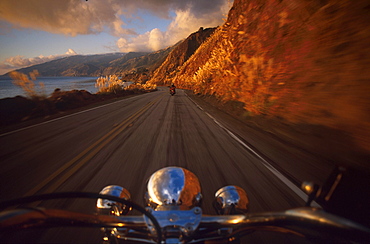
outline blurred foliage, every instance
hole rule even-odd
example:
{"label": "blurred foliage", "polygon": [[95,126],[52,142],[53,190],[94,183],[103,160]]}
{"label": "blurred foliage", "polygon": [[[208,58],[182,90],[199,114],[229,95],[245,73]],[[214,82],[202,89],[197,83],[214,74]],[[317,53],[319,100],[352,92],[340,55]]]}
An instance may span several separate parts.
{"label": "blurred foliage", "polygon": [[100,77],[96,80],[96,84],[95,85],[99,90],[100,93],[117,93],[117,91],[123,90],[123,86],[124,84],[122,80],[120,80],[118,76],[114,75],[110,75],[105,77]]}
{"label": "blurred foliage", "polygon": [[151,90],[155,90],[157,86],[154,84],[145,84],[129,82],[125,82],[121,80],[118,76],[114,75],[110,75],[105,77],[100,77],[96,80],[96,84],[95,84],[99,89],[99,93],[116,93],[114,94],[120,93],[124,91],[131,90],[146,91]]}
{"label": "blurred foliage", "polygon": [[29,73],[29,76],[25,74],[16,71],[12,71],[9,75],[13,80],[13,84],[21,88],[22,88],[26,95],[28,97],[32,99],[45,99],[46,95],[43,82],[39,82],[38,85],[35,85],[35,82],[40,73],[36,70],[33,70],[33,71]]}

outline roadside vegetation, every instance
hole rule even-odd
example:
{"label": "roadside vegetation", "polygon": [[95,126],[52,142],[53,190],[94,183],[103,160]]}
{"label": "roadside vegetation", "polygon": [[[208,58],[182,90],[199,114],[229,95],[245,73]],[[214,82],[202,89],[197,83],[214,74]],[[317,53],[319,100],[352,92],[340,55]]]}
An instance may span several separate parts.
{"label": "roadside vegetation", "polygon": [[21,88],[25,92],[26,96],[30,98],[31,99],[45,99],[46,97],[45,89],[44,83],[40,82],[38,82],[38,86],[35,82],[40,73],[36,70],[33,70],[33,71],[29,73],[29,76],[25,74],[20,72],[14,71],[9,74],[13,81],[13,84]]}
{"label": "roadside vegetation", "polygon": [[95,85],[99,90],[98,94],[108,94],[112,93],[115,94],[119,94],[126,91],[152,91],[156,90],[157,86],[154,84],[144,84],[138,83],[128,82],[121,80],[118,76],[114,75],[110,75],[105,77],[100,77],[96,80],[96,84]]}
{"label": "roadside vegetation", "polygon": [[35,70],[27,74],[14,71],[9,75],[13,80],[13,84],[20,87],[24,92],[25,96],[18,96],[11,98],[0,99],[0,126],[5,126],[17,123],[23,121],[39,117],[45,117],[72,109],[82,107],[91,104],[108,100],[155,91],[157,86],[130,82],[124,82],[115,75],[97,78],[95,86],[100,89],[95,95],[85,90],[78,90],[64,91],[58,88],[49,96],[45,93],[45,85],[41,82],[37,82],[38,71]]}

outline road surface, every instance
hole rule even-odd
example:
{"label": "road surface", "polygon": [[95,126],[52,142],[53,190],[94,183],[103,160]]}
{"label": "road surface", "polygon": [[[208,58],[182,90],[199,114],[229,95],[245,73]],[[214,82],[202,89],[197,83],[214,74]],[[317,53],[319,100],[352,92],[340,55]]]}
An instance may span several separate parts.
{"label": "road surface", "polygon": [[[0,172],[0,200],[42,193],[69,191],[78,191],[99,192],[104,186],[113,184],[122,186],[129,190],[134,201],[142,204],[147,180],[154,171],[166,166],[179,166],[187,168],[198,176],[202,188],[204,213],[213,215],[212,202],[215,193],[220,187],[233,184],[244,188],[249,196],[251,212],[283,210],[304,205],[304,201],[292,184],[271,169],[263,156],[250,150],[247,145],[215,118],[200,107],[180,89],[175,96],[170,96],[166,89],[162,88],[158,91],[125,99],[1,135],[0,140],[1,147],[0,154],[1,167]],[[54,206],[70,208],[81,211],[94,210],[94,204],[60,201]]]}

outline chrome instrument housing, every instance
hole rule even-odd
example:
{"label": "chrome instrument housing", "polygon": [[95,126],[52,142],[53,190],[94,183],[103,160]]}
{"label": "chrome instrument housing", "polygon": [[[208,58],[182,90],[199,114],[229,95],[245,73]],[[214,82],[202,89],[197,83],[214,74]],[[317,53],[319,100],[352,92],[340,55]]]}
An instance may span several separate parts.
{"label": "chrome instrument housing", "polygon": [[[194,207],[193,209],[187,210],[181,210],[159,211],[155,211],[149,208],[148,209],[154,216],[157,220],[162,230],[164,230],[166,234],[177,233],[181,232],[180,238],[184,236],[189,236],[197,230],[200,223],[202,219],[202,209],[199,207]],[[155,229],[152,223],[147,216],[144,216],[145,221],[151,233],[155,235]],[[178,241],[175,243],[184,243]]]}
{"label": "chrome instrument housing", "polygon": [[215,197],[214,206],[218,214],[226,215],[233,214],[238,214],[247,212],[249,203],[249,200],[247,194],[243,188],[234,185],[230,185],[221,188],[216,192]]}
{"label": "chrome instrument housing", "polygon": [[148,182],[147,187],[147,204],[153,208],[159,210],[164,210],[168,206],[177,206],[181,209],[190,209],[195,206],[199,206],[201,199],[201,189],[199,181],[197,177],[193,173],[186,169],[179,167],[167,167],[159,170],[152,174]]}
{"label": "chrome instrument housing", "polygon": [[[127,214],[127,213],[132,209],[121,203],[118,203],[114,201],[99,198],[96,205],[99,211],[103,212],[107,212],[107,211],[111,214],[118,216]],[[108,185],[101,190],[99,194],[113,196],[125,199],[126,200],[130,200],[131,196],[128,190],[120,186],[114,185]]]}

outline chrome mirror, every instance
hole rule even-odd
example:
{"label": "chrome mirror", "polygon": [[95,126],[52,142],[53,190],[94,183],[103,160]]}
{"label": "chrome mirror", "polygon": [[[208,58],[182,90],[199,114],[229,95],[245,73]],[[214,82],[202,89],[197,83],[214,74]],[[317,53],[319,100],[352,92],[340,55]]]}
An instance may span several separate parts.
{"label": "chrome mirror", "polygon": [[217,213],[221,215],[239,214],[247,212],[249,203],[249,200],[247,194],[244,189],[240,187],[232,185],[228,186],[226,186],[221,188],[216,192],[215,196],[214,207]]}
{"label": "chrome mirror", "polygon": [[[121,203],[118,203],[114,201],[99,198],[98,200],[97,198],[97,206],[96,204],[98,211],[102,214],[107,214],[114,215],[118,216],[127,214],[131,209],[131,208]],[[131,198],[130,194],[128,190],[120,186],[114,185],[108,185],[101,190],[99,194],[113,196],[125,199],[126,200],[130,200]]]}
{"label": "chrome mirror", "polygon": [[179,167],[167,167],[159,170],[152,174],[148,182],[147,187],[146,201],[149,206],[155,209],[159,210],[164,208],[177,206],[181,209],[189,209],[200,204],[201,198],[201,189],[199,181],[197,177],[193,173],[186,169]]}

